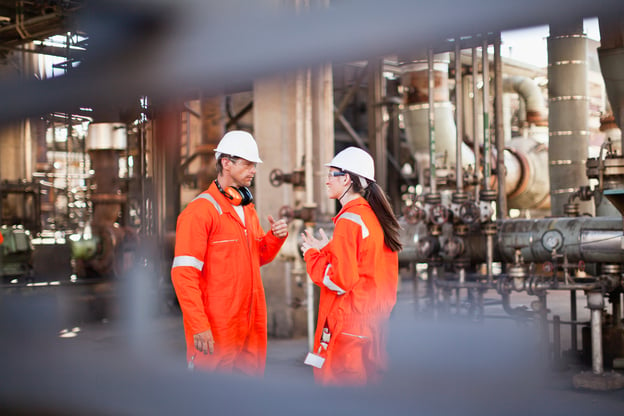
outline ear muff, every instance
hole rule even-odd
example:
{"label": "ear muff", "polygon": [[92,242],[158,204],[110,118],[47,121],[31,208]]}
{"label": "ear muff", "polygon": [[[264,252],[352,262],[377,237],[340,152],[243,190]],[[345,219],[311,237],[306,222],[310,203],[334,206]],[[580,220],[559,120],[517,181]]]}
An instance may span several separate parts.
{"label": "ear muff", "polygon": [[242,199],[240,205],[244,206],[249,204],[253,201],[253,197],[250,190],[246,187],[237,188],[238,191],[242,197]]}
{"label": "ear muff", "polygon": [[247,187],[236,188],[231,186],[224,189],[221,186],[218,181],[215,180],[215,183],[220,192],[227,198],[232,205],[239,206],[244,206],[249,204],[253,201],[253,197],[250,191]]}

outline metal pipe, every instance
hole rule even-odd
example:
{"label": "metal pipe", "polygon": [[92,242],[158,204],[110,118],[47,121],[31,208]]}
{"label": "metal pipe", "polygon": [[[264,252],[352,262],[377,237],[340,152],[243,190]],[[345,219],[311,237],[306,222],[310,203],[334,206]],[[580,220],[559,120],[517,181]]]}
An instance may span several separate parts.
{"label": "metal pipe", "polygon": [[483,135],[484,157],[484,182],[483,187],[485,191],[490,190],[491,162],[491,147],[489,129],[489,68],[488,45],[488,40],[484,38],[482,50],[482,62],[483,84],[482,94],[483,96]]}
{"label": "metal pipe", "polygon": [[553,248],[561,255],[565,255],[570,262],[580,261],[602,263],[624,263],[624,253],[621,248],[622,230],[622,219],[617,217],[557,217],[530,220],[522,219],[507,219],[498,223],[497,244],[499,259],[503,261],[513,261],[516,249],[520,249],[524,262],[536,262],[551,261]]}
{"label": "metal pipe", "polygon": [[487,280],[490,286],[493,282],[493,268],[494,254],[493,235],[487,233],[486,238],[486,258]]}
{"label": "metal pipe", "polygon": [[[531,289],[532,290],[557,290],[561,291],[580,290],[587,290],[587,291],[599,289],[602,287],[602,283],[597,280],[596,281],[585,283],[576,283],[562,284],[558,282],[546,281],[526,283],[523,290]],[[497,285],[493,283],[474,281],[468,281],[462,282],[459,280],[448,280],[449,274],[447,273],[445,279],[440,279],[435,281],[435,286],[440,288],[453,289],[463,288],[470,289],[496,289]],[[508,277],[503,275],[498,275],[499,279]]]}
{"label": "metal pipe", "polygon": [[571,339],[571,348],[572,352],[576,352],[578,347],[577,342],[577,326],[575,322],[577,321],[577,305],[576,290],[570,290],[570,306],[571,304],[570,318],[572,322],[570,330],[571,331],[570,335]]}
{"label": "metal pipe", "polygon": [[[311,70],[307,69],[305,73],[305,121],[304,125],[305,157],[305,180],[306,184],[305,191],[305,206],[315,206],[314,197],[314,187],[313,156],[312,107],[312,97],[311,89],[312,87]],[[314,322],[314,285],[310,277],[307,276],[306,292],[307,306],[307,322],[308,342],[309,350],[312,351],[313,347],[315,327]]]}
{"label": "metal pipe", "polygon": [[503,79],[503,92],[515,92],[522,98],[525,104],[526,116],[525,116],[528,123],[536,123],[544,121],[546,112],[543,95],[537,83],[532,78],[521,76],[510,76]]}
{"label": "metal pipe", "polygon": [[501,42],[500,32],[498,33],[494,41],[494,60],[495,82],[494,107],[495,107],[495,140],[497,152],[497,166],[498,202],[496,207],[498,219],[504,219],[507,215],[507,203],[505,185],[505,177],[506,173],[504,155],[505,144],[503,122],[503,111],[502,102],[503,98],[502,73]]}
{"label": "metal pipe", "polygon": [[591,309],[591,327],[592,349],[592,370],[594,374],[603,374],[602,340],[602,313],[601,309]]}
{"label": "metal pipe", "polygon": [[478,83],[477,81],[478,69],[477,48],[473,46],[472,51],[472,96],[473,138],[473,150],[475,159],[474,166],[475,195],[475,201],[479,203],[480,197],[480,180],[479,182],[480,174],[480,146],[479,123],[478,92]]}
{"label": "metal pipe", "polygon": [[430,178],[430,193],[435,194],[437,191],[436,185],[435,146],[435,136],[434,93],[435,89],[434,70],[433,49],[428,49],[427,53],[428,69],[428,116],[429,138]]}
{"label": "metal pipe", "polygon": [[463,191],[463,173],[462,154],[463,132],[463,81],[461,55],[461,46],[458,38],[455,42],[455,106],[456,142],[456,188],[458,193]]}

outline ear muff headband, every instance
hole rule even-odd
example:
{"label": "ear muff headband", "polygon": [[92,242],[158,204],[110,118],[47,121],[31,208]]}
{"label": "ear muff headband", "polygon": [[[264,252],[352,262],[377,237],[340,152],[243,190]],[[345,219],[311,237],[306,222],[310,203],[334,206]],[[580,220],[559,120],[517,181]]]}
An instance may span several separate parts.
{"label": "ear muff headband", "polygon": [[227,198],[232,205],[239,206],[244,206],[249,204],[253,201],[253,197],[250,191],[247,187],[236,188],[231,186],[223,189],[217,180],[215,180],[215,183],[220,192]]}

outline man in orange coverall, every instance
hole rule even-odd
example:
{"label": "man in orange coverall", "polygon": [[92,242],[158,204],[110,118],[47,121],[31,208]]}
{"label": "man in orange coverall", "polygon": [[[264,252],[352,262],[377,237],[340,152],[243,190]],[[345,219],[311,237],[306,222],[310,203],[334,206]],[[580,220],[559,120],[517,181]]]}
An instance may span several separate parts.
{"label": "man in orange coverall", "polygon": [[234,372],[259,376],[264,374],[267,340],[267,313],[265,295],[259,267],[273,260],[287,237],[287,223],[282,219],[277,221],[268,215],[271,231],[265,234],[261,226],[248,189],[256,172],[256,164],[262,162],[259,157],[257,144],[251,134],[243,131],[230,131],[223,137],[215,150],[217,162],[217,179],[182,211],[177,221],[175,253],[171,274],[172,280],[183,315],[189,367],[211,371]]}
{"label": "man in orange coverall", "polygon": [[315,381],[323,385],[362,385],[379,381],[386,368],[385,325],[396,302],[398,278],[398,252],[401,248],[399,236],[399,225],[381,187],[375,183],[373,158],[360,148],[349,147],[336,155],[328,165],[327,193],[329,197],[340,201],[343,207],[333,220],[335,227],[331,241],[321,229],[321,239],[316,239],[306,229],[301,247],[310,277],[320,288],[319,310],[313,350],[306,359],[306,364],[314,366]]}

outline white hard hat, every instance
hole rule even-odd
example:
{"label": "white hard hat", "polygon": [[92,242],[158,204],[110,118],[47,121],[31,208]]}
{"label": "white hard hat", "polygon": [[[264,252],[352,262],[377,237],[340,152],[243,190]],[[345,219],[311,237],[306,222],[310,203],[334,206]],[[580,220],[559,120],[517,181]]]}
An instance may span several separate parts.
{"label": "white hard hat", "polygon": [[375,182],[375,171],[373,159],[369,153],[357,147],[348,147],[340,152],[328,163],[324,166],[333,167],[347,171]]}
{"label": "white hard hat", "polygon": [[260,158],[256,141],[250,133],[239,130],[234,130],[226,133],[220,141],[216,149],[215,150],[217,159],[221,154],[225,154],[238,157],[256,163],[263,163]]}

